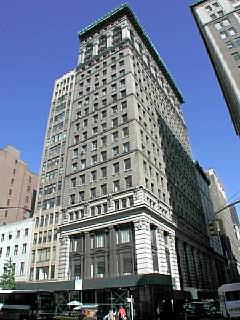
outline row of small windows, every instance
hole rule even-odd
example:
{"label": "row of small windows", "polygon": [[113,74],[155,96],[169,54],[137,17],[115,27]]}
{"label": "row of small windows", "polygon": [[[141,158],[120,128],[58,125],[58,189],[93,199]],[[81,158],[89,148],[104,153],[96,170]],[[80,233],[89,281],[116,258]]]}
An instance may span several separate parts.
{"label": "row of small windows", "polygon": [[[110,158],[116,157],[120,155],[125,154],[130,152],[130,143],[128,142],[126,142],[122,144],[122,151],[120,147],[121,146],[114,146],[112,149],[112,155]],[[107,155],[107,151],[102,151],[99,160],[99,156],[96,154],[90,157],[92,158],[88,159],[90,160],[88,164],[90,166],[96,165],[96,164],[107,161],[108,159]],[[76,172],[78,170],[85,170],[87,167],[87,161],[86,159],[82,159],[81,158],[80,163],[74,162],[72,165],[72,172]]]}
{"label": "row of small windows", "polygon": [[[111,122],[111,128],[116,128],[118,125],[127,123],[129,119],[128,116],[127,112],[126,114],[121,115],[121,121],[118,120],[120,120],[119,117],[115,117]],[[94,124],[92,128],[92,131],[90,136],[99,134],[99,133],[107,131],[108,127],[107,126],[107,122],[102,123],[100,126],[97,126],[94,121]],[[83,141],[88,139],[88,131],[83,131],[81,136],[81,140]],[[79,143],[80,139],[80,135],[79,134],[75,134],[74,139],[74,144]],[[87,125],[88,121],[87,118],[85,122],[83,122],[84,129],[86,127],[88,127],[84,130],[86,130],[90,127]],[[75,129],[79,131],[80,130],[80,126],[76,126]]]}
{"label": "row of small windows", "polygon": [[[109,245],[109,239],[108,234],[104,233],[97,233],[93,235],[90,235],[90,249],[102,248],[105,247]],[[131,230],[126,228],[127,229],[123,229],[115,230],[114,235],[115,233],[115,244],[119,245],[120,244],[129,243],[131,238],[130,233],[131,235]],[[77,252],[81,250],[84,250],[84,245],[85,241],[83,236],[79,236],[78,238],[76,237],[72,238],[70,244],[70,252]]]}
{"label": "row of small windows", "polygon": [[[90,188],[90,198],[93,199],[97,198],[99,196],[104,196],[108,195],[109,191],[113,192],[117,192],[119,191],[128,189],[132,187],[133,185],[132,180],[132,176],[126,176],[124,180],[124,186],[121,185],[120,180],[120,179],[113,181],[112,187],[111,190],[108,190],[108,186],[107,183],[101,185],[99,189],[99,195],[98,192],[98,188],[96,187]],[[80,203],[85,201],[85,192],[80,190],[78,200],[75,193],[70,195],[69,198],[69,204],[72,205],[77,204],[79,201]]]}
{"label": "row of small windows", "polygon": [[[117,162],[113,163],[113,175],[119,175],[120,173],[120,162]],[[125,159],[123,163],[124,165],[124,171],[128,171],[131,170],[131,159],[129,158],[127,159]],[[96,182],[98,177],[97,170],[94,170],[90,172],[90,181],[92,182]],[[100,175],[101,179],[103,179],[107,177],[107,167],[104,167],[100,169]],[[79,185],[84,187],[86,179],[86,175],[85,174],[79,176]],[[71,178],[71,188],[75,188],[77,185],[77,178],[75,177],[73,178]]]}
{"label": "row of small windows", "polygon": [[[22,249],[19,253],[19,245],[16,245],[14,246],[13,255],[24,254],[26,254],[27,248],[27,243],[23,243],[22,245]],[[11,254],[11,247],[9,246],[7,246],[6,251],[6,255],[4,256],[9,257]],[[3,253],[3,249],[1,246],[0,248],[0,257],[1,259]]]}
{"label": "row of small windows", "polygon": [[59,217],[58,213],[55,213],[55,216],[52,212],[51,214],[46,214],[45,216],[43,215],[40,217],[36,217],[35,222],[35,228],[46,226],[50,225],[54,223],[57,224],[59,219]]}
{"label": "row of small windows", "polygon": [[[13,234],[14,233],[10,232],[7,234],[2,233],[0,238],[2,243],[4,241],[6,240],[10,240],[13,239]],[[29,232],[29,228],[25,228],[27,229],[22,230],[22,233],[21,230],[17,230],[15,237],[15,238],[19,238],[21,236],[21,232],[23,236],[26,237],[28,236]]]}
{"label": "row of small windows", "polygon": [[[98,89],[100,87],[100,83],[99,81],[102,76],[101,83],[102,85],[106,85],[107,83],[107,78],[106,78],[108,71],[107,73],[107,69],[105,69],[101,72],[103,73],[96,73],[94,76],[94,89]],[[84,81],[81,81],[78,86],[79,86],[80,90],[85,86],[87,91],[90,91],[90,88],[91,83],[93,79],[92,78],[88,78]],[[124,69],[120,69],[118,72],[119,77],[123,76],[125,74],[125,70]],[[117,68],[117,66],[116,64],[112,64],[111,67],[111,72],[116,72]],[[115,81],[117,79],[117,75],[118,74],[114,73],[112,74],[111,75],[111,81]],[[122,60],[118,63],[120,67],[124,66],[124,60]],[[122,81],[119,82],[120,86],[124,84]],[[89,89],[89,90],[87,90],[88,87]]]}
{"label": "row of small windows", "polygon": [[[78,109],[76,114],[76,118],[78,118],[82,116],[89,116],[89,115],[91,111],[93,112],[97,111],[99,107],[99,103],[97,102],[95,102],[92,106],[92,111],[88,106],[89,102],[89,98],[86,98],[84,103],[85,105],[84,109],[82,110],[81,110],[83,102],[84,101],[80,101],[78,104]],[[127,101],[123,101],[118,105],[113,105],[111,108],[111,114],[113,115],[116,113],[121,110],[124,111],[127,107]],[[107,110],[105,109],[101,111],[101,119],[105,119],[107,116]],[[99,114],[95,114],[94,116],[93,114],[93,123],[95,123],[99,120],[100,116]],[[102,103],[102,107],[104,107],[107,105],[107,101],[106,100],[102,100],[101,105]],[[76,124],[75,131],[78,130],[79,130],[80,124]],[[88,122],[88,121],[86,118],[83,123],[84,126],[86,126]]]}
{"label": "row of small windows", "polygon": [[223,16],[223,11],[218,3],[219,2],[214,2],[209,5],[205,7],[206,11],[208,12],[210,17],[212,18],[210,19],[215,19]]}
{"label": "row of small windows", "polygon": [[54,229],[53,233],[52,230],[40,231],[39,234],[35,233],[34,232],[33,240],[33,244],[37,244],[45,243],[57,240],[57,229]]}
{"label": "row of small windows", "polygon": [[[95,70],[88,69],[86,72],[87,73],[81,72],[81,77],[82,79],[90,75],[91,75],[92,71],[94,71],[92,72],[99,70],[102,66],[103,68],[107,67],[107,64],[106,57],[105,57],[103,62],[102,65],[98,64],[96,64],[94,68]],[[116,61],[116,57],[111,57],[111,63],[115,62]],[[123,58],[123,52],[119,52],[119,59]],[[107,70],[105,70],[107,69],[103,70],[103,76],[107,74]],[[115,53],[115,52],[114,48],[111,52],[111,53]],[[90,83],[90,79],[89,80],[88,78],[87,83]],[[86,68],[82,68],[83,71]]]}

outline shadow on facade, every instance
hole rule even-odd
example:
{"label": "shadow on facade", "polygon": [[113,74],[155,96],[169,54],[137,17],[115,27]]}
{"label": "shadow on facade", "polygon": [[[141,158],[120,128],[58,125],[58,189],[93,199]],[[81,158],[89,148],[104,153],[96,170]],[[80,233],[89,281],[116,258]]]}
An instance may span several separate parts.
{"label": "shadow on facade", "polygon": [[[176,225],[175,241],[180,279],[181,289],[188,290],[192,293],[192,297],[196,295],[196,292],[212,292],[214,294],[221,284],[226,282],[225,267],[225,260],[210,247],[210,240],[207,233],[207,227],[204,214],[200,191],[199,190],[196,168],[189,152],[184,149],[182,142],[180,143],[160,114],[158,120],[160,135],[162,139],[161,143],[165,165],[165,173],[168,183],[168,189],[170,200],[170,206],[173,211],[173,221]],[[194,294],[192,288],[198,289]],[[187,140],[186,145],[189,145]]]}

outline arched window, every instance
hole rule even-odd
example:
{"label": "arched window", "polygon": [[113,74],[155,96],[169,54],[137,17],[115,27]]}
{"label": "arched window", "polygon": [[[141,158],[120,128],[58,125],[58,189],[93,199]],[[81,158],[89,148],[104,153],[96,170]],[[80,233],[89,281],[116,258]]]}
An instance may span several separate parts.
{"label": "arched window", "polygon": [[122,41],[122,31],[121,27],[116,27],[113,31],[113,45],[115,45]]}

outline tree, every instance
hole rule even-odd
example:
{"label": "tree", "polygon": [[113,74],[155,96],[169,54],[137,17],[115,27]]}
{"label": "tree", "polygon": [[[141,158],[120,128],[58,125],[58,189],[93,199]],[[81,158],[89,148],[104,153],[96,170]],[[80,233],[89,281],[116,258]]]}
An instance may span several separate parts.
{"label": "tree", "polygon": [[13,264],[11,259],[7,261],[4,266],[4,272],[0,278],[0,287],[3,289],[14,289],[15,287],[15,279],[14,275],[15,271],[14,264]]}

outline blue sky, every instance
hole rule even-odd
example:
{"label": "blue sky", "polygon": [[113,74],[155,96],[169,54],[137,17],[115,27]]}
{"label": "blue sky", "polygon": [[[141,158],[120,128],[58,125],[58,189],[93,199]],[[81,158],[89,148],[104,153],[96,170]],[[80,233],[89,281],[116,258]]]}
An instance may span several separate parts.
{"label": "blue sky", "polygon": [[[0,120],[0,147],[10,144],[22,151],[22,159],[28,162],[31,170],[38,173],[53,85],[56,78],[71,70],[76,66],[79,43],[77,36],[77,32],[123,2],[118,0],[43,0],[39,1],[25,0],[10,0],[2,2],[0,14],[0,103],[1,107]],[[239,140],[234,131],[219,85],[188,6],[190,2],[185,0],[132,0],[127,1],[132,7],[173,77],[183,95],[186,102],[182,106],[186,123],[188,129],[194,159],[197,159],[204,168],[214,167],[225,186],[229,198],[240,190],[240,172],[239,167],[240,149]]]}

